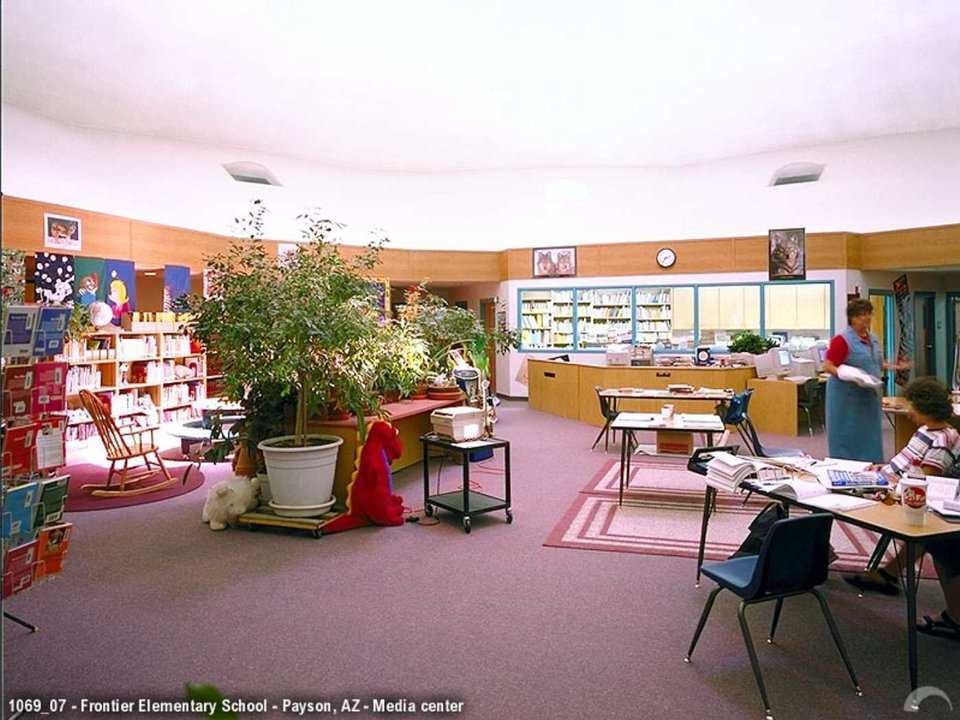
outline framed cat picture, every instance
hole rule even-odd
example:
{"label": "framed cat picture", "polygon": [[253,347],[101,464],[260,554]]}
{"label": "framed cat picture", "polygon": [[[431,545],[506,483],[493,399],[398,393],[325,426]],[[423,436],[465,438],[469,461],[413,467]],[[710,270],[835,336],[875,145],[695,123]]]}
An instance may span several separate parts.
{"label": "framed cat picture", "polygon": [[533,277],[537,278],[548,277],[567,277],[576,275],[576,247],[568,247],[544,248],[534,248],[533,253]]}

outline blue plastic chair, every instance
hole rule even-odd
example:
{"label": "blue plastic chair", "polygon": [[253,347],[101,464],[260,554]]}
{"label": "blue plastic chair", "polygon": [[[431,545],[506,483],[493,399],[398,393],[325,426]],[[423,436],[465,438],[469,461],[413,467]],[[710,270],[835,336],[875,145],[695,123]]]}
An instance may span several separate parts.
{"label": "blue plastic chair", "polygon": [[745,610],[748,605],[776,601],[768,642],[772,644],[785,598],[808,593],[816,597],[857,694],[863,695],[835,622],[824,597],[816,588],[827,579],[833,515],[820,513],[780,520],[772,525],[758,555],[702,565],[702,573],[719,584],[709,595],[684,662],[689,663],[717,596],[725,588],[741,598],[738,613],[739,623],[768,720],[773,718],[756,653],[745,617]]}
{"label": "blue plastic chair", "polygon": [[725,424],[735,426],[740,436],[753,456],[760,457],[794,457],[804,455],[804,450],[797,448],[769,447],[762,444],[758,434],[748,414],[749,403],[753,390],[749,389],[741,393],[737,394],[730,400],[723,418]]}

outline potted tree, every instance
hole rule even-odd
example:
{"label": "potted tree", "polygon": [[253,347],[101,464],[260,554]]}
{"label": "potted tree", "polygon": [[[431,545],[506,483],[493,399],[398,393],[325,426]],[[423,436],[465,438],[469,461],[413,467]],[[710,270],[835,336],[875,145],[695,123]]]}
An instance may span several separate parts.
{"label": "potted tree", "polygon": [[[196,335],[221,358],[227,395],[242,402],[257,397],[266,387],[290,401],[293,406],[292,433],[260,439],[256,447],[263,454],[275,509],[290,514],[321,514],[334,504],[331,495],[337,456],[342,438],[307,432],[309,416],[336,403],[362,417],[380,406],[373,387],[381,351],[376,339],[380,330],[379,315],[369,274],[377,262],[383,239],[375,239],[364,251],[346,260],[330,237],[341,226],[313,211],[301,216],[303,241],[296,251],[274,258],[261,240],[263,210],[261,205],[251,210],[249,237],[235,241],[229,249],[208,259],[209,295],[195,302]],[[357,422],[362,441],[366,426]]]}

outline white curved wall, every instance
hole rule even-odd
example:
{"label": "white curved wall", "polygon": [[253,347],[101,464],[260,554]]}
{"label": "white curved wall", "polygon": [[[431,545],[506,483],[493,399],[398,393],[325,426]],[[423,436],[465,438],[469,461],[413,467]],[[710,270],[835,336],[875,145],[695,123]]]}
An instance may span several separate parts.
{"label": "white curved wall", "polygon": [[[81,129],[55,123],[6,104],[2,105],[2,188],[3,193],[200,230],[229,233],[231,220],[253,196],[264,197],[271,210],[266,235],[279,239],[296,238],[295,215],[307,206],[317,205],[358,231],[346,241],[361,240],[361,231],[377,226],[386,229],[394,247],[462,249],[490,249],[557,244],[638,241],[764,234],[769,227],[804,226],[809,232],[834,230],[867,231],[960,222],[960,130],[897,136],[746,157],[680,168],[531,170],[433,174],[401,173],[364,173],[320,167],[291,158]],[[820,183],[772,188],[766,185],[776,168],[793,161],[823,162],[827,166]],[[243,185],[228,178],[222,163],[248,159],[268,166],[285,186],[280,188]]]}

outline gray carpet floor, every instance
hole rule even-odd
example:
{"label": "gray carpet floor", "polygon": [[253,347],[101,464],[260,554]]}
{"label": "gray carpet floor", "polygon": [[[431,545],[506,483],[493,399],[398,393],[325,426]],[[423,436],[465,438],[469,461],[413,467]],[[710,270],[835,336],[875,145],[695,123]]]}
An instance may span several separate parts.
{"label": "gray carpet floor", "polygon": [[[548,548],[541,544],[582,487],[612,453],[589,452],[596,428],[529,410],[525,402],[505,402],[497,434],[512,440],[515,523],[506,525],[502,513],[476,518],[469,536],[448,515],[435,525],[360,529],[316,540],[304,535],[235,529],[215,534],[199,521],[205,490],[158,504],[69,515],[77,528],[64,574],[12,599],[6,608],[42,626],[37,635],[4,621],[4,670],[7,697],[180,698],[184,682],[210,682],[232,697],[329,699],[389,697],[462,699],[467,718],[762,718],[762,710],[736,619],[735,599],[721,594],[691,666],[681,662],[710,587],[694,588],[694,560]],[[900,718],[907,691],[905,612],[902,598],[860,597],[834,574],[824,588],[860,676],[864,697],[856,697],[812,597],[787,601],[775,646],[764,643],[772,607],[748,610],[776,718]],[[938,686],[951,695],[960,712],[960,644],[920,637],[921,684]],[[423,505],[418,467],[397,474],[396,483],[410,506]],[[920,613],[939,611],[944,603],[936,582],[924,582],[919,592]],[[772,444],[797,444],[822,454],[823,435],[765,439]],[[500,491],[501,475],[477,470],[472,476],[494,495]],[[935,699],[926,701],[922,717],[948,717]],[[443,486],[456,487],[459,468],[446,468]],[[209,485],[225,468],[206,472]]]}

